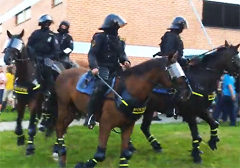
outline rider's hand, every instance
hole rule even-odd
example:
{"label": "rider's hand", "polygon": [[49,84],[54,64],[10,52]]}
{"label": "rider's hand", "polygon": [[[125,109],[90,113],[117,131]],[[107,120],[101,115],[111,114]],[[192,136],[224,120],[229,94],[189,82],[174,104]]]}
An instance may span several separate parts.
{"label": "rider's hand", "polygon": [[95,68],[91,70],[91,71],[93,75],[97,75],[99,71],[98,68]]}
{"label": "rider's hand", "polygon": [[129,69],[131,65],[130,64],[127,60],[126,62],[125,60],[124,65],[127,70],[128,67]]}

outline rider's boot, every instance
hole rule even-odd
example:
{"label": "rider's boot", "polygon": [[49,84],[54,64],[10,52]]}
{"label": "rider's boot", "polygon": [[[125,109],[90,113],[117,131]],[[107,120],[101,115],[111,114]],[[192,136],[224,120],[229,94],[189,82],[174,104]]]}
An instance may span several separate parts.
{"label": "rider's boot", "polygon": [[99,108],[102,102],[103,96],[101,95],[104,95],[104,91],[102,87],[100,85],[98,88],[94,90],[93,94],[91,95],[90,100],[88,106],[88,127],[89,129],[93,129],[93,128],[96,124],[96,120],[94,115],[94,111],[98,108]]}

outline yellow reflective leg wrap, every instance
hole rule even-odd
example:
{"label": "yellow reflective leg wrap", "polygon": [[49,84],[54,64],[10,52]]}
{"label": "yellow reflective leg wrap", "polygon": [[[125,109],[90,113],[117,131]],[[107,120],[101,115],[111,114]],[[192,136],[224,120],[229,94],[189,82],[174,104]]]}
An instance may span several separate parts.
{"label": "yellow reflective leg wrap", "polygon": [[28,144],[33,144],[33,141],[27,141]]}
{"label": "yellow reflective leg wrap", "polygon": [[148,138],[148,141],[151,143],[157,140],[152,136],[154,135],[150,135]]}
{"label": "yellow reflective leg wrap", "polygon": [[120,158],[119,167],[129,167],[128,160],[126,158],[122,157]]}
{"label": "yellow reflective leg wrap", "polygon": [[199,140],[193,140],[193,145],[192,143],[193,147],[194,148],[199,148]]}
{"label": "yellow reflective leg wrap", "polygon": [[[65,147],[65,143],[63,138],[58,138],[57,143],[58,141],[58,144],[64,147]],[[56,144],[56,143],[55,142],[55,144]]]}
{"label": "yellow reflective leg wrap", "polygon": [[211,132],[211,136],[217,136],[217,133],[218,129],[216,128],[217,129],[212,129]]}

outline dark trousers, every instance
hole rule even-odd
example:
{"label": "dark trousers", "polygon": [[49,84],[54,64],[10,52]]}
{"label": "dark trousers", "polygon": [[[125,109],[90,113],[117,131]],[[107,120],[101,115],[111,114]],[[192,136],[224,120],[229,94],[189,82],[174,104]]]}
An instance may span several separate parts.
{"label": "dark trousers", "polygon": [[216,108],[213,114],[213,118],[216,120],[218,120],[221,113],[222,111],[222,117],[223,121],[227,121],[228,115],[230,119],[230,125],[232,126],[236,126],[236,119],[237,115],[235,109],[234,102],[231,97],[232,96],[223,96],[219,99],[218,97],[218,100]]}
{"label": "dark trousers", "polygon": [[230,120],[230,125],[232,126],[236,126],[236,120],[237,114],[235,112],[235,108],[234,103],[236,102],[232,100],[231,96],[223,96],[222,102],[223,104],[223,120],[227,119],[227,116],[229,116]]}
{"label": "dark trousers", "polygon": [[94,113],[96,109],[94,108],[101,106],[101,103],[102,105],[104,99],[104,95],[109,88],[98,78],[96,78],[95,88],[92,95],[91,96],[89,104],[89,111],[90,113],[88,114],[94,114]]}
{"label": "dark trousers", "polygon": [[43,67],[42,74],[45,81],[44,82],[44,86],[45,86],[44,88],[49,91],[51,91],[52,88],[53,90],[54,85],[54,81],[52,72],[52,68],[45,65],[43,65]]}
{"label": "dark trousers", "polygon": [[213,112],[213,117],[215,120],[219,120],[220,115],[222,111],[222,94],[218,92],[217,93],[217,99],[216,106]]}

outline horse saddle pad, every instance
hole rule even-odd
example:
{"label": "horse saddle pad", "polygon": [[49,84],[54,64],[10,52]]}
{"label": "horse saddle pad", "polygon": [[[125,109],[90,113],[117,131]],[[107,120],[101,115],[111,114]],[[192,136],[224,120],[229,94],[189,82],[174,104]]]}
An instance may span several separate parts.
{"label": "horse saddle pad", "polygon": [[[93,76],[89,76],[88,72],[85,73],[85,74],[80,77],[78,81],[76,86],[76,90],[82,93],[84,93],[90,95],[92,94],[94,89],[95,83],[95,79],[97,78]],[[115,78],[116,80],[115,76],[112,81],[111,86],[113,89],[115,82]],[[106,94],[110,93],[111,90],[109,88],[108,90],[105,94],[106,96]]]}

